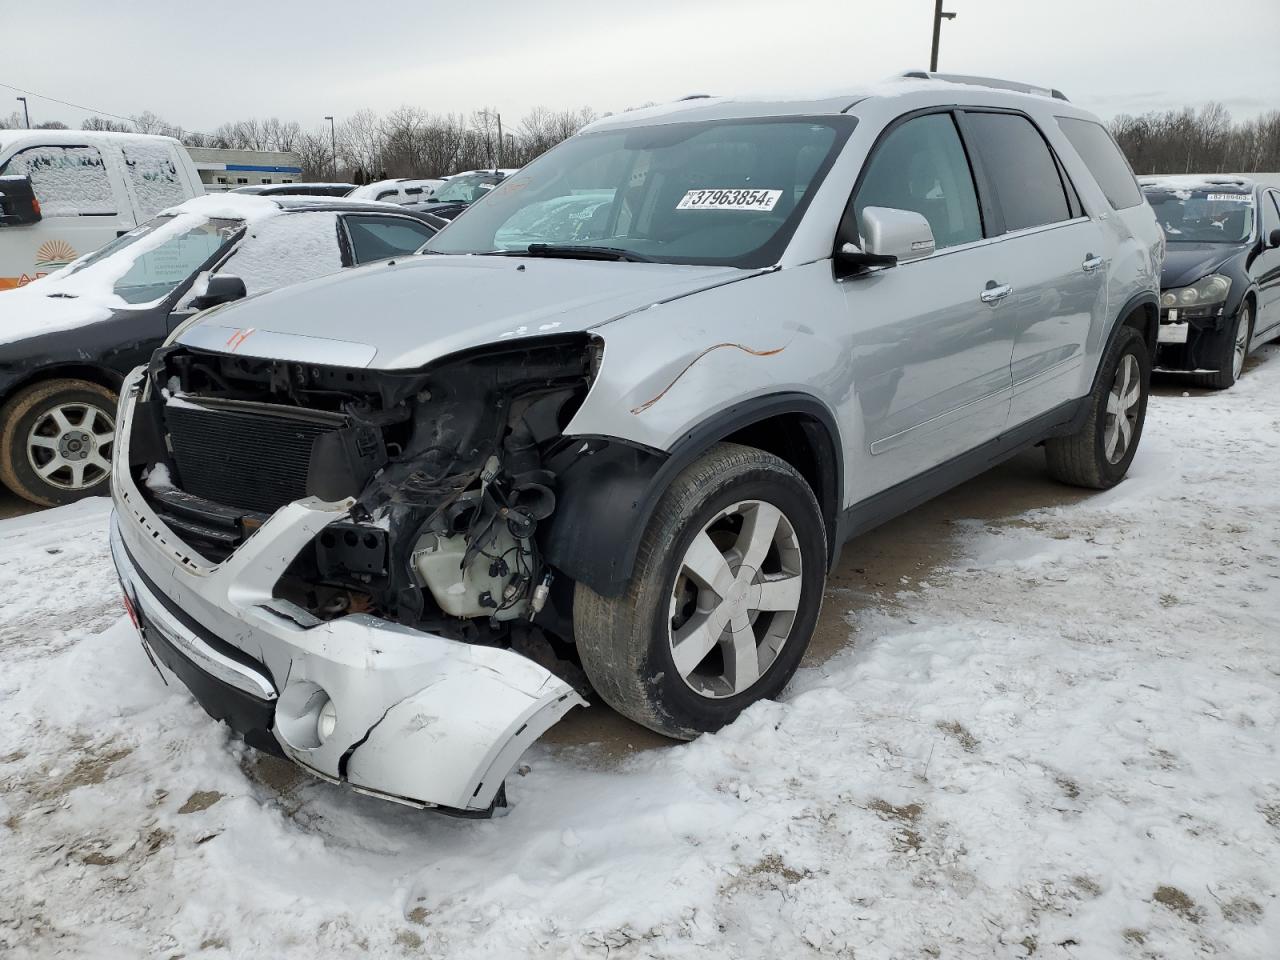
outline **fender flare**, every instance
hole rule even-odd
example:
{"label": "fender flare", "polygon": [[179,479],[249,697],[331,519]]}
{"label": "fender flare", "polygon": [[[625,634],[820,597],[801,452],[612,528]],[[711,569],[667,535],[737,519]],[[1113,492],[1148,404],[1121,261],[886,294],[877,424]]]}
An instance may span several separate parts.
{"label": "fender flare", "polygon": [[1159,314],[1160,310],[1158,294],[1148,290],[1131,296],[1116,314],[1107,330],[1099,351],[1099,360],[1090,389],[1090,395],[1096,387],[1102,371],[1101,359],[1105,354],[1115,336],[1124,324],[1124,319],[1141,307],[1150,305],[1155,319],[1148,322],[1148,329],[1144,330],[1144,336],[1152,352],[1151,357],[1153,364],[1155,357],[1155,347],[1158,342]]}
{"label": "fender flare", "polygon": [[819,489],[813,491],[823,511],[830,562],[838,550],[835,523],[843,505],[843,459],[838,428],[830,410],[812,395],[796,392],[764,396],[734,404],[685,432],[666,452],[609,437],[580,437],[570,450],[552,459],[548,466],[557,473],[557,510],[552,522],[540,529],[540,544],[545,560],[567,576],[604,596],[616,597],[625,592],[633,571],[641,540],[657,504],[677,475],[718,442],[750,426],[779,415],[798,414],[809,420],[807,438],[817,452]]}

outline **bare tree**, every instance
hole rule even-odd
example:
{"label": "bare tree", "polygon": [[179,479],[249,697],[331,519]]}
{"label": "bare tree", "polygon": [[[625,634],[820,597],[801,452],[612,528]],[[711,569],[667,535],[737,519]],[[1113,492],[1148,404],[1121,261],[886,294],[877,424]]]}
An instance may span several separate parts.
{"label": "bare tree", "polygon": [[133,132],[129,124],[116,120],[97,116],[91,116],[81,123],[81,129],[86,131],[107,132]]}
{"label": "bare tree", "polygon": [[1223,105],[1210,102],[1196,111],[1192,108],[1148,113],[1140,116],[1120,115],[1111,122],[1111,130],[1136,171],[1145,174],[1280,171],[1280,111],[1273,111],[1236,125]]}

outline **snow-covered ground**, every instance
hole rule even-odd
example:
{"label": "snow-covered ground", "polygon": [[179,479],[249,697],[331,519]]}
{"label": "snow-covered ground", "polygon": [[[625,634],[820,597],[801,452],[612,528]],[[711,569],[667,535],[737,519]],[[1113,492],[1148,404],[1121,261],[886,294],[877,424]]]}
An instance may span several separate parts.
{"label": "snow-covered ground", "polygon": [[1247,378],[1225,395],[1155,397],[1132,477],[1115,491],[997,523],[959,520],[957,557],[916,588],[852,615],[848,648],[821,666],[803,669],[781,702],[758,705],[716,737],[617,759],[595,748],[537,746],[509,785],[510,813],[487,823],[451,820],[360,797],[249,753],[203,715],[181,688],[161,684],[119,609],[103,528],[107,507],[95,502],[0,523],[0,954],[104,957],[696,957],[701,958],[1278,957],[1280,938],[1280,349],[1269,348]]}

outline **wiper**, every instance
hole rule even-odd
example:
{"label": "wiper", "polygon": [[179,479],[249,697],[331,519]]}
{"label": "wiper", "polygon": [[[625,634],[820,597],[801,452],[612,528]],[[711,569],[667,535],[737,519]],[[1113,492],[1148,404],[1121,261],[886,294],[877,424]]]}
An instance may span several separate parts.
{"label": "wiper", "polygon": [[530,243],[526,251],[510,251],[507,255],[596,260],[608,260],[651,263],[655,261],[651,258],[624,248],[604,246],[539,243]]}

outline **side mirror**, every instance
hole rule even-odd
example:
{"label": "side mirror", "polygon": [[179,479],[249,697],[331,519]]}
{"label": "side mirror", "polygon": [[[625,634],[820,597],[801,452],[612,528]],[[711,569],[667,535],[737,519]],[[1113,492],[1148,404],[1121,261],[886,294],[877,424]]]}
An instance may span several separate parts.
{"label": "side mirror", "polygon": [[1280,228],[1271,230],[1267,240],[1267,245],[1271,248],[1276,248],[1280,247]]}
{"label": "side mirror", "polygon": [[30,179],[24,175],[0,176],[0,227],[29,225],[39,222],[42,218],[40,205],[35,195]]}
{"label": "side mirror", "polygon": [[223,274],[210,277],[204,292],[190,301],[191,308],[196,311],[201,311],[225,303],[241,299],[247,296],[246,286],[241,278],[233,275]]}

